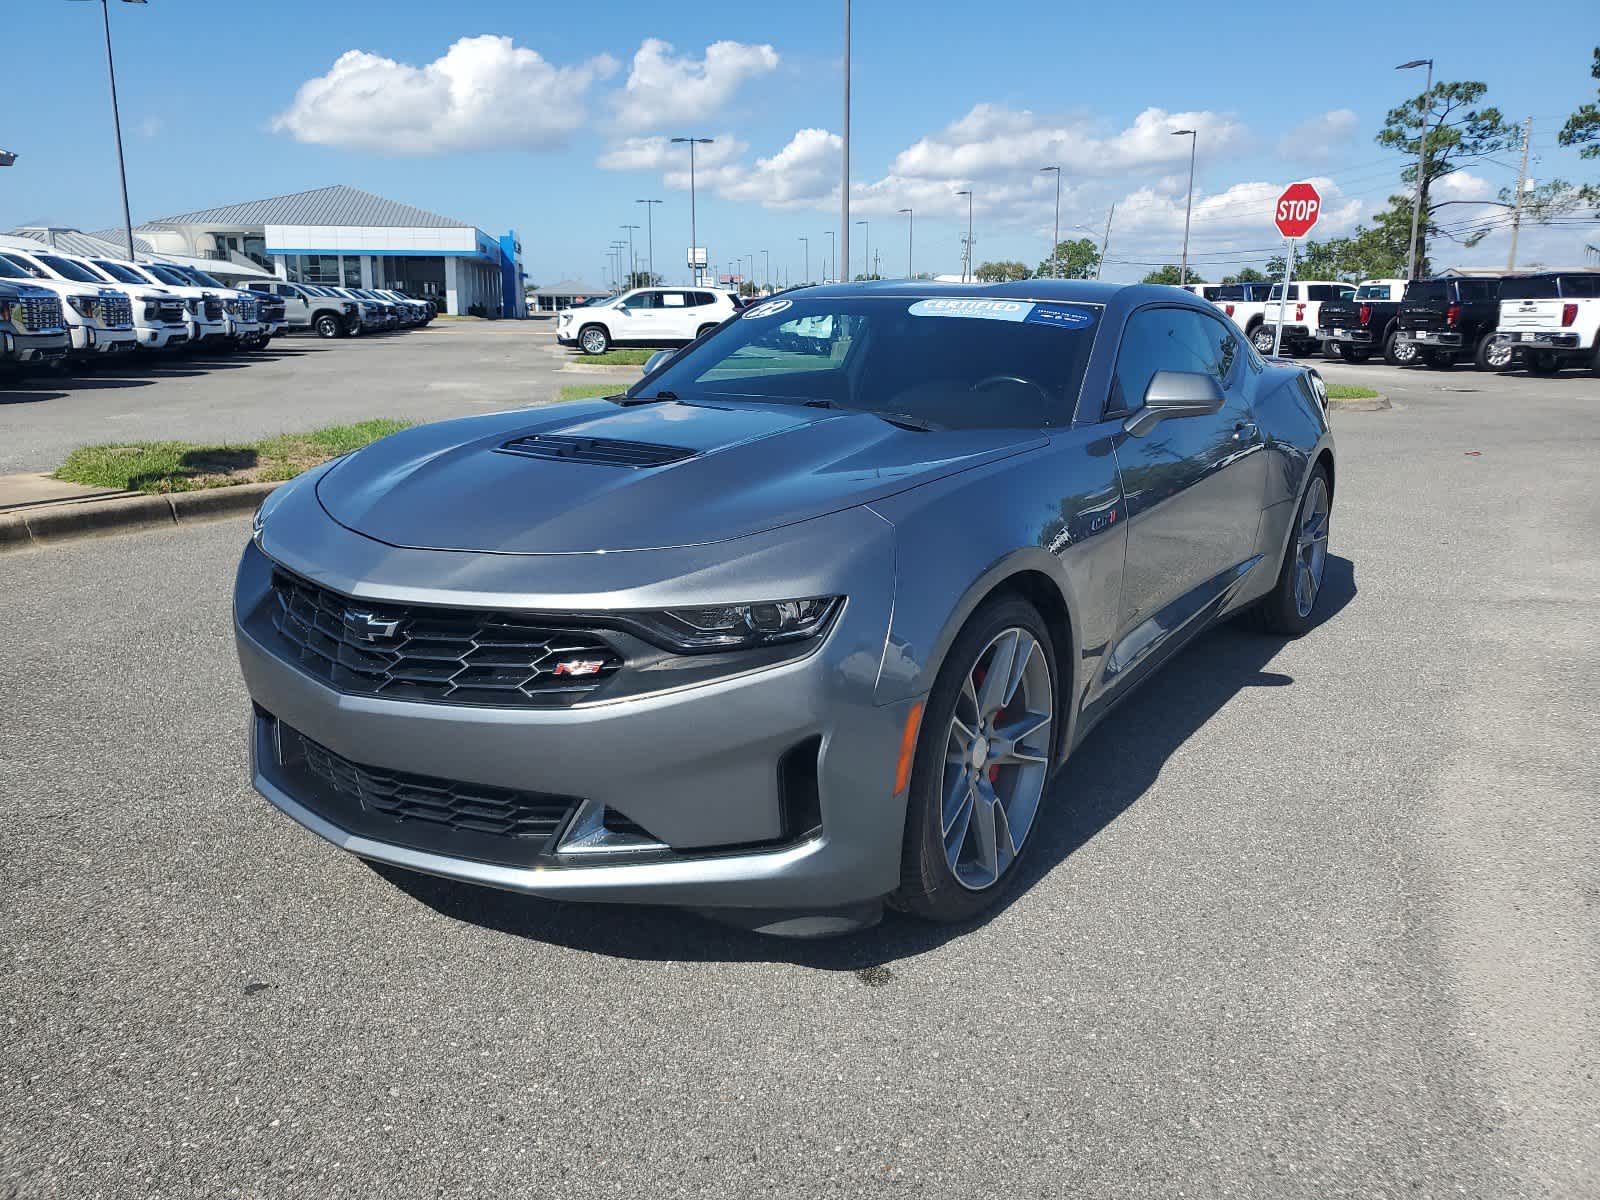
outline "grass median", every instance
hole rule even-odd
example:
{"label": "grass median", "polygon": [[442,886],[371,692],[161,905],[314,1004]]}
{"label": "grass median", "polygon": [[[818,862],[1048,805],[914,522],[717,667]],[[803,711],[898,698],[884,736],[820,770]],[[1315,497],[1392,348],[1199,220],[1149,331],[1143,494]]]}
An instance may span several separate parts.
{"label": "grass median", "polygon": [[580,354],[573,355],[573,361],[580,365],[603,366],[642,366],[657,350],[650,348],[623,348],[609,350],[597,355]]}
{"label": "grass median", "polygon": [[1373,389],[1355,385],[1327,384],[1328,399],[1346,400],[1375,398],[1380,394]]}
{"label": "grass median", "polygon": [[607,397],[624,393],[627,388],[614,383],[607,384],[573,385],[560,387],[559,400],[568,401],[591,398]]}
{"label": "grass median", "polygon": [[387,435],[409,427],[410,422],[390,419],[373,419],[349,425],[333,426],[308,432],[283,434],[253,442],[212,444],[170,441],[111,443],[81,447],[73,451],[53,477],[66,482],[152,494],[192,491],[258,482],[279,482],[293,477],[329,459],[349,452]]}

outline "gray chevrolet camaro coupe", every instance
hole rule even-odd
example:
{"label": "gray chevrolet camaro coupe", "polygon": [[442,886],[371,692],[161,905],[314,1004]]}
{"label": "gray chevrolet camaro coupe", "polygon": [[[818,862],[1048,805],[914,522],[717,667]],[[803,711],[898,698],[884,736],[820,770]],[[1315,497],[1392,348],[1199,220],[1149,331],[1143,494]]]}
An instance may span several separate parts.
{"label": "gray chevrolet camaro coupe", "polygon": [[1202,629],[1233,613],[1290,636],[1310,627],[1323,577],[1335,467],[1323,383],[1314,371],[1263,358],[1208,304],[1173,288],[1033,280],[981,288],[892,282],[806,289],[757,304],[654,367],[626,395],[458,419],[404,431],[301,476],[265,501],[236,575],[236,643],[253,705],[253,783],[270,802],[313,831],[367,860],[542,897],[683,905],[771,933],[818,934],[860,927],[890,905],[938,921],[969,919],[995,902],[1018,872],[1051,775],[1105,713]]}

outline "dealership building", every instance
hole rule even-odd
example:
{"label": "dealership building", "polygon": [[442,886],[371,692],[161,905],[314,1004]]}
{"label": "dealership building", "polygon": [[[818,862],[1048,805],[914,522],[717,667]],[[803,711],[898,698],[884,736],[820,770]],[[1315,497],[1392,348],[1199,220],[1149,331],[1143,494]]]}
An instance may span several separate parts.
{"label": "dealership building", "polygon": [[[437,301],[443,310],[455,315],[526,316],[521,246],[514,232],[496,238],[470,224],[343,185],[338,185],[175,215],[135,225],[135,244],[140,253],[252,265],[291,282],[331,286],[396,288]],[[122,230],[103,230],[91,236],[119,244],[124,241]]]}

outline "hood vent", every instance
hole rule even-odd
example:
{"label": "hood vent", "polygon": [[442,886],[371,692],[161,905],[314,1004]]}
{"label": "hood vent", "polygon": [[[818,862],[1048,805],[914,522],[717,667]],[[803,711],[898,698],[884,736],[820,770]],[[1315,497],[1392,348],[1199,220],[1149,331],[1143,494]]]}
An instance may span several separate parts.
{"label": "hood vent", "polygon": [[651,468],[675,463],[694,456],[695,450],[675,446],[613,439],[544,434],[520,437],[504,443],[498,447],[500,451],[527,457],[583,464],[638,468]]}

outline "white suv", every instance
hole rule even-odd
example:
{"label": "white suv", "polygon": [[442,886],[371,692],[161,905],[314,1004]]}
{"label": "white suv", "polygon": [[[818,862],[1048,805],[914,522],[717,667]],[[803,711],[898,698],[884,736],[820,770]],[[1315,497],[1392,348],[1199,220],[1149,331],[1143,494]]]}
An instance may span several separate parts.
{"label": "white suv", "polygon": [[60,273],[49,271],[36,254],[9,244],[0,244],[0,255],[33,277],[33,282],[56,293],[61,300],[72,343],[71,357],[83,362],[94,361],[105,355],[130,352],[135,344],[132,303],[126,292],[106,286],[92,273],[70,264]]}
{"label": "white suv", "polygon": [[731,293],[704,288],[649,287],[633,290],[613,299],[564,311],[557,322],[557,339],[561,344],[576,345],[589,355],[602,354],[612,345],[668,346],[689,343],[734,315],[738,310]]}
{"label": "white suv", "polygon": [[1515,359],[1536,374],[1552,374],[1568,365],[1588,366],[1600,375],[1600,272],[1560,272],[1502,279],[1500,291],[1500,311],[1497,336],[1510,344]]}

